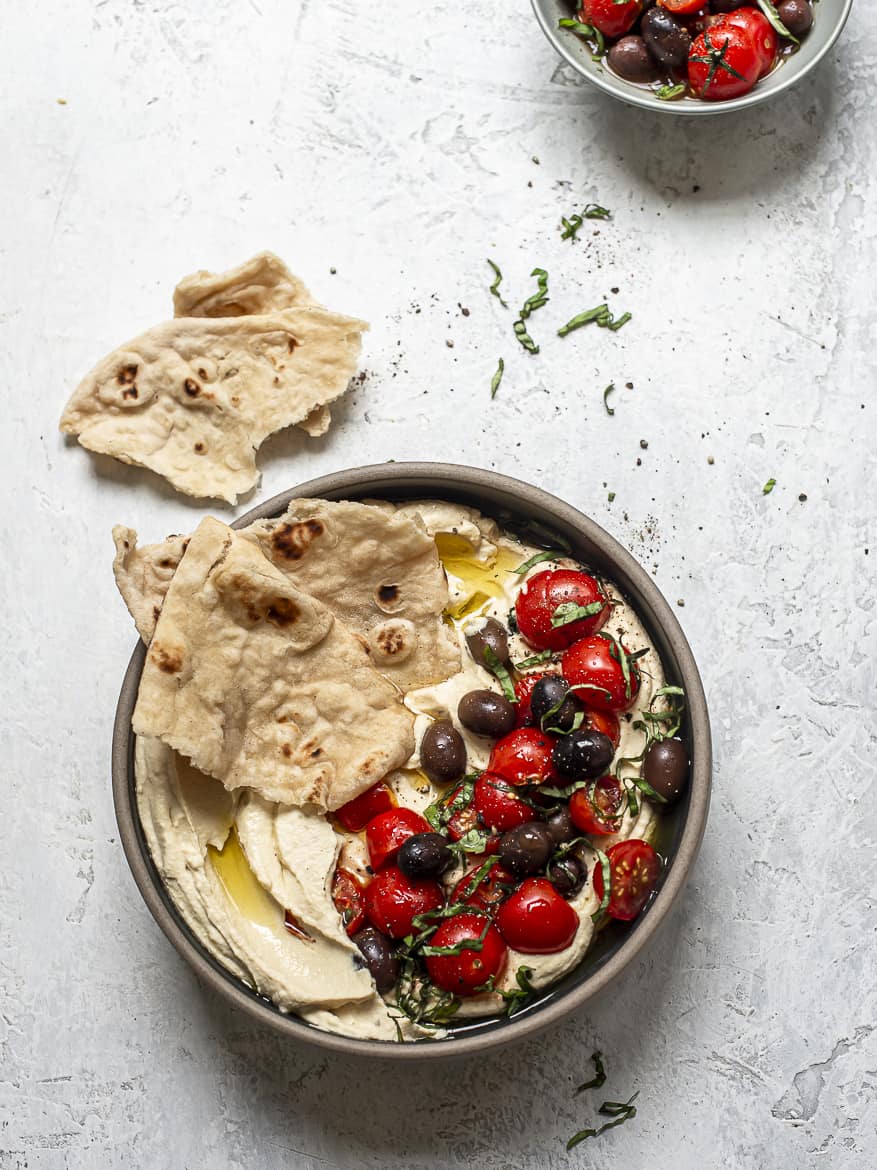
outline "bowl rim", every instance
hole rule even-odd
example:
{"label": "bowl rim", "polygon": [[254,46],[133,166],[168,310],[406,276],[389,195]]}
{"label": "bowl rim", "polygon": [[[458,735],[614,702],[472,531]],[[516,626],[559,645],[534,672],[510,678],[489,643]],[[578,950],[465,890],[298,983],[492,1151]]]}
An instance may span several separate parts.
{"label": "bowl rim", "polygon": [[710,727],[707,702],[693,654],[675,615],[649,575],[618,541],[582,512],[542,489],[496,472],[455,464],[420,462],[394,462],[347,469],[323,475],[273,496],[236,519],[231,526],[238,529],[259,519],[281,515],[291,498],[381,498],[381,491],[405,492],[405,498],[443,498],[442,489],[476,499],[483,490],[485,514],[498,505],[489,493],[511,499],[517,511],[547,511],[565,527],[576,529],[624,578],[635,605],[649,611],[649,623],[660,630],[674,657],[686,695],[692,763],[689,803],[674,857],[661,888],[632,931],[590,976],[547,1002],[489,1032],[411,1043],[361,1039],[320,1030],[292,1014],[286,1015],[242,985],[188,933],[157,876],[140,827],[134,792],[132,715],[147,647],[140,641],[128,664],[117,705],[112,742],[112,790],[121,843],[136,884],[158,926],[202,981],[248,1015],[280,1033],[342,1054],[400,1060],[418,1060],[479,1054],[536,1034],[573,1012],[604,989],[641,953],[668,915],[685,885],[701,843],[709,810],[712,764]]}
{"label": "bowl rim", "polygon": [[812,58],[798,69],[789,69],[781,83],[769,88],[757,86],[748,94],[726,101],[663,102],[656,100],[653,93],[631,86],[629,93],[619,88],[625,84],[621,78],[616,82],[598,71],[587,68],[567,46],[566,39],[559,36],[545,9],[546,0],[531,0],[531,5],[539,25],[550,44],[579,74],[603,92],[631,106],[655,112],[686,116],[720,115],[753,107],[786,91],[810,73],[834,46],[846,25],[854,0],[843,0],[843,6],[836,23]]}

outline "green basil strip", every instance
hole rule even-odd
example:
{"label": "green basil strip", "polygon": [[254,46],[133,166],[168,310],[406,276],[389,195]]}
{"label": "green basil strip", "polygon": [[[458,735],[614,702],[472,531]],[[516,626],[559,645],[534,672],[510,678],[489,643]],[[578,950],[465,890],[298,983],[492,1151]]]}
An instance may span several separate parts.
{"label": "green basil strip", "polygon": [[514,322],[513,329],[516,337],[525,350],[533,354],[538,354],[540,351],[539,347],[533,340],[529,334],[522,318]]}
{"label": "green basil strip", "polygon": [[498,360],[498,367],[491,380],[490,387],[490,392],[491,400],[495,398],[503,377],[504,371],[504,361],[501,356]]}
{"label": "green basil strip", "polygon": [[656,93],[657,98],[664,101],[673,100],[683,95],[686,91],[686,84],[668,85],[660,86]]}
{"label": "green basil strip", "polygon": [[559,558],[557,553],[546,550],[538,553],[533,556],[516,568],[510,571],[518,575],[523,575],[536,565],[548,561],[555,561]]}
{"label": "green basil strip", "polygon": [[565,337],[571,332],[585,325],[598,321],[609,313],[608,305],[604,303],[592,309],[586,311],[576,316],[569,321],[557,331],[558,336]]}
{"label": "green basil strip", "polygon": [[503,278],[501,270],[493,260],[488,258],[487,262],[493,270],[495,274],[495,279],[489,288],[490,293],[496,297],[504,308],[508,308],[508,305],[498,290]]}
{"label": "green basil strip", "polygon": [[498,863],[499,859],[497,855],[493,855],[474,871],[462,892],[461,897],[464,903],[467,899],[472,897],[493,866]]}
{"label": "green basil strip", "polygon": [[767,481],[764,485],[762,489],[762,494],[766,495],[770,494],[773,490],[777,483],[776,479],[771,477]]}
{"label": "green basil strip", "polygon": [[561,219],[561,239],[575,239],[578,231],[581,227],[583,223],[583,215],[573,214],[569,220],[563,216]]}
{"label": "green basil strip", "polygon": [[643,777],[636,777],[633,782],[636,788],[644,793],[650,799],[658,803],[663,804],[667,804],[667,799],[656,791]]}
{"label": "green basil strip", "polygon": [[[629,312],[624,312],[621,317],[616,320],[612,321],[606,323],[606,327],[611,331],[616,332],[622,328],[628,321],[632,319],[632,314]],[[602,322],[598,320],[598,324],[602,324]]]}
{"label": "green basil strip", "polygon": [[550,650],[544,650],[515,664],[515,669],[518,671],[526,670],[550,660],[554,658],[554,652]]}
{"label": "green basil strip", "polygon": [[500,682],[505,697],[512,703],[517,703],[518,699],[511,678],[507,669],[500,661],[493,650],[488,646],[484,647],[484,660],[488,669]]}
{"label": "green basil strip", "polygon": [[548,283],[548,274],[546,270],[536,267],[531,273],[531,277],[537,277],[537,292],[531,295],[524,303],[520,312],[520,317],[522,321],[527,319],[533,311],[544,306],[549,300],[547,293]]}
{"label": "green basil strip", "polygon": [[777,33],[797,45],[800,44],[800,40],[791,33],[783,22],[772,0],[757,0],[758,5],[761,10],[769,22]]}
{"label": "green basil strip", "polygon": [[605,389],[603,393],[603,405],[608,415],[613,416],[616,410],[608,404],[608,396],[615,391],[615,387],[614,383],[610,383]]}
{"label": "green basil strip", "polygon": [[599,907],[592,915],[592,921],[596,921],[606,908],[609,903],[611,891],[611,868],[609,860],[606,854],[595,847],[595,851],[601,867],[601,873],[604,887],[603,896]]}
{"label": "green basil strip", "polygon": [[582,213],[585,219],[607,219],[611,218],[611,210],[594,203],[589,203]]}
{"label": "green basil strip", "polygon": [[563,602],[556,607],[551,616],[551,627],[558,628],[582,620],[600,613],[604,607],[604,602],[594,602],[584,606],[580,606],[573,602]]}
{"label": "green basil strip", "polygon": [[591,1054],[591,1059],[594,1065],[595,1073],[592,1079],[579,1085],[575,1091],[577,1094],[590,1089],[601,1087],[607,1079],[602,1057],[602,1052],[598,1050]]}

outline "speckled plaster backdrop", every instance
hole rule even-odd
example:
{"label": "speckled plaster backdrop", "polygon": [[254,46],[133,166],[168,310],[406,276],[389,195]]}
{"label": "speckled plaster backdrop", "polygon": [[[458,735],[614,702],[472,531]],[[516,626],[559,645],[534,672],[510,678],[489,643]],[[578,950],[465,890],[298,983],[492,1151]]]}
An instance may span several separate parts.
{"label": "speckled plaster backdrop", "polygon": [[[696,123],[635,112],[592,93],[552,56],[523,0],[505,6],[249,0],[50,0],[3,6],[0,373],[3,394],[2,689],[3,814],[0,828],[0,1168],[122,1167],[479,1168],[861,1168],[877,1166],[874,751],[875,449],[875,209],[877,39],[868,2],[860,3],[833,57],[799,90],[744,116]],[[135,635],[112,583],[110,525],[122,520],[152,539],[193,526],[204,510],[150,476],[66,445],[56,430],[60,408],[77,379],[110,347],[168,315],[174,280],[197,267],[223,268],[266,246],[279,252],[329,306],[371,319],[362,381],[323,440],[283,433],[264,447],[262,488],[241,507],[303,479],[350,464],[412,457],[469,461],[529,478],[591,513],[646,563],[679,612],[702,667],[715,721],[716,791],[707,838],[684,902],[649,954],[602,1000],[533,1044],[479,1061],[426,1069],[366,1067],[279,1042],[202,992],[141,905],[117,841],[109,788],[109,736],[115,696]],[[566,1155],[564,1139],[594,1116],[590,1101],[572,1096],[596,1045],[607,1053],[610,1097],[641,1093],[636,1121]],[[531,292],[534,265],[549,269],[552,301],[531,322],[543,352],[529,358],[511,337],[512,314],[487,295],[489,255],[501,263],[513,305]],[[620,334],[591,329],[560,340],[555,327],[605,296],[635,318]],[[557,221],[590,199],[612,208],[613,218],[561,243]],[[507,375],[493,403],[488,383],[501,355]],[[610,380],[618,387],[609,418],[601,394]]]}

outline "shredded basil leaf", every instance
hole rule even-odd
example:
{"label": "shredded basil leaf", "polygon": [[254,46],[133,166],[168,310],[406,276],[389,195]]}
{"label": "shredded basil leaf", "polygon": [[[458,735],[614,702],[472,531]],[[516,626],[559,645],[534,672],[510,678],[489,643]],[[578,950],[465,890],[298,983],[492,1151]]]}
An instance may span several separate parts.
{"label": "shredded basil leaf", "polygon": [[536,565],[543,562],[557,560],[557,553],[546,550],[538,553],[533,556],[516,568],[510,571],[518,575],[523,575]]}
{"label": "shredded basil leaf", "polygon": [[756,0],[759,7],[769,22],[777,33],[795,44],[800,44],[800,40],[792,34],[782,20],[777,9],[771,0]]}
{"label": "shredded basil leaf", "polygon": [[[632,314],[629,312],[624,312],[620,318],[606,322],[605,327],[611,331],[616,332],[622,328],[628,321],[632,319]],[[603,321],[598,321],[598,325],[603,325]]]}
{"label": "shredded basil leaf", "polygon": [[595,852],[600,863],[604,889],[602,899],[600,904],[596,911],[592,914],[592,921],[596,922],[599,917],[609,904],[611,889],[611,866],[607,855],[599,849],[595,847]]}
{"label": "shredded basil leaf", "polygon": [[492,923],[486,916],[484,927],[481,934],[477,939],[469,938],[461,939],[458,943],[448,946],[432,946],[427,944],[422,947],[421,952],[425,957],[436,956],[457,956],[466,951],[473,951],[480,952],[483,948],[484,941]]}
{"label": "shredded basil leaf", "polygon": [[[568,29],[584,39],[595,41],[597,48],[592,54],[592,59],[596,61],[606,54],[605,42],[602,32],[595,27],[571,18],[565,18],[558,21],[558,27]],[[613,0],[614,3],[621,3],[625,0]]]}
{"label": "shredded basil leaf", "polygon": [[495,274],[495,279],[489,288],[490,293],[496,297],[504,308],[508,308],[508,304],[503,298],[499,290],[499,287],[503,278],[501,270],[493,260],[488,258],[487,262],[493,270]]}
{"label": "shredded basil leaf", "polygon": [[563,602],[556,607],[551,616],[551,628],[558,628],[582,620],[600,613],[604,607],[604,602],[594,602],[584,606],[580,606],[573,602]]}
{"label": "shredded basil leaf", "polygon": [[637,1111],[632,1102],[638,1097],[638,1091],[626,1102],[605,1102],[599,1107],[598,1111],[601,1115],[613,1117],[613,1120],[603,1124],[598,1129],[588,1128],[580,1131],[567,1142],[566,1149],[570,1150],[582,1141],[591,1137],[597,1137],[608,1130],[624,1123],[636,1116]]}
{"label": "shredded basil leaf", "polygon": [[771,493],[776,485],[777,482],[775,478],[769,478],[762,488],[763,495],[767,495]]}
{"label": "shredded basil leaf", "polygon": [[602,1087],[607,1078],[602,1058],[602,1052],[598,1050],[591,1054],[591,1059],[594,1065],[595,1073],[592,1079],[579,1085],[575,1091],[577,1094],[590,1089]]}
{"label": "shredded basil leaf", "polygon": [[548,285],[548,274],[546,270],[536,267],[531,273],[531,277],[537,277],[537,292],[531,295],[524,303],[520,311],[521,320],[528,318],[532,312],[544,306],[549,300],[547,293]]}
{"label": "shredded basil leaf", "polygon": [[484,662],[488,669],[500,682],[505,697],[512,703],[517,703],[518,699],[511,678],[507,669],[500,661],[490,646],[484,646]]}
{"label": "shredded basil leaf", "polygon": [[608,415],[613,416],[616,410],[608,404],[608,396],[615,391],[615,387],[614,383],[610,383],[605,389],[603,393],[603,405]]}
{"label": "shredded basil leaf", "polygon": [[554,652],[550,650],[544,650],[521,661],[515,664],[515,670],[520,671],[525,670],[550,660],[554,657]]}
{"label": "shredded basil leaf", "polygon": [[495,398],[503,377],[504,371],[504,361],[501,356],[498,360],[498,367],[491,380],[490,389],[490,393],[491,399]]}
{"label": "shredded basil leaf", "polygon": [[565,216],[561,218],[561,239],[575,239],[578,231],[581,227],[584,221],[583,216],[579,214],[573,214],[568,220]]}
{"label": "shredded basil leaf", "polygon": [[602,317],[609,313],[608,305],[604,303],[592,309],[586,311],[574,317],[558,330],[558,336],[563,337],[567,336],[570,332],[587,324],[595,322]]}
{"label": "shredded basil leaf", "polygon": [[519,319],[513,324],[513,329],[516,337],[525,350],[533,354],[538,354],[541,350],[529,334],[525,325],[523,319]]}
{"label": "shredded basil leaf", "polygon": [[611,211],[595,203],[589,203],[585,208],[582,214],[585,219],[607,219],[611,218]]}
{"label": "shredded basil leaf", "polygon": [[679,84],[673,85],[669,84],[660,87],[656,92],[657,98],[661,100],[673,100],[678,97],[683,95],[686,91],[686,84]]}

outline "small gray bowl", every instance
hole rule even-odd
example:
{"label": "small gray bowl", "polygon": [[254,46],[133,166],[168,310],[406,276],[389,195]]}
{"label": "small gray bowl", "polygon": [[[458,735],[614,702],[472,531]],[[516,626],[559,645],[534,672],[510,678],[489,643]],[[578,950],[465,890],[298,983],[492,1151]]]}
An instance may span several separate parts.
{"label": "small gray bowl", "polygon": [[342,471],[316,479],[274,497],[234,522],[237,529],[258,519],[281,515],[291,498],[362,499],[445,499],[471,505],[503,522],[535,521],[569,540],[574,555],[612,579],[637,610],[663,660],[668,682],[683,686],[687,697],[686,738],[692,764],[689,791],[665,816],[662,849],[667,862],[654,898],[635,923],[611,923],[579,966],[515,1017],[467,1021],[451,1028],[447,1039],[402,1043],[355,1039],[319,1030],[293,1015],[286,1015],[233,976],[203,949],[179,916],[152,861],[137,813],[131,722],[146,650],[141,643],[134,652],[125,675],[116,713],[112,750],[113,794],[121,841],[137,886],[161,929],[202,981],[249,1016],[289,1038],[304,1040],[339,1053],[403,1060],[479,1054],[532,1035],[574,1011],[615,980],[649,943],[680,895],[698,851],[705,828],[711,789],[711,740],[707,704],[694,658],[675,615],[647,573],[622,546],[588,517],[540,489],[492,472],[458,465],[423,463],[391,463]]}
{"label": "small gray bowl", "polygon": [[746,109],[768,100],[793,86],[812,70],[832,48],[844,28],[854,0],[817,0],[813,25],[797,52],[786,59],[749,93],[736,99],[714,102],[688,97],[669,101],[660,99],[648,87],[623,80],[600,61],[594,61],[587,44],[571,30],[558,27],[559,19],[574,17],[580,6],[570,0],[531,0],[536,17],[547,38],[562,57],[580,74],[599,89],[629,104],[648,110],[684,116],[713,115]]}

